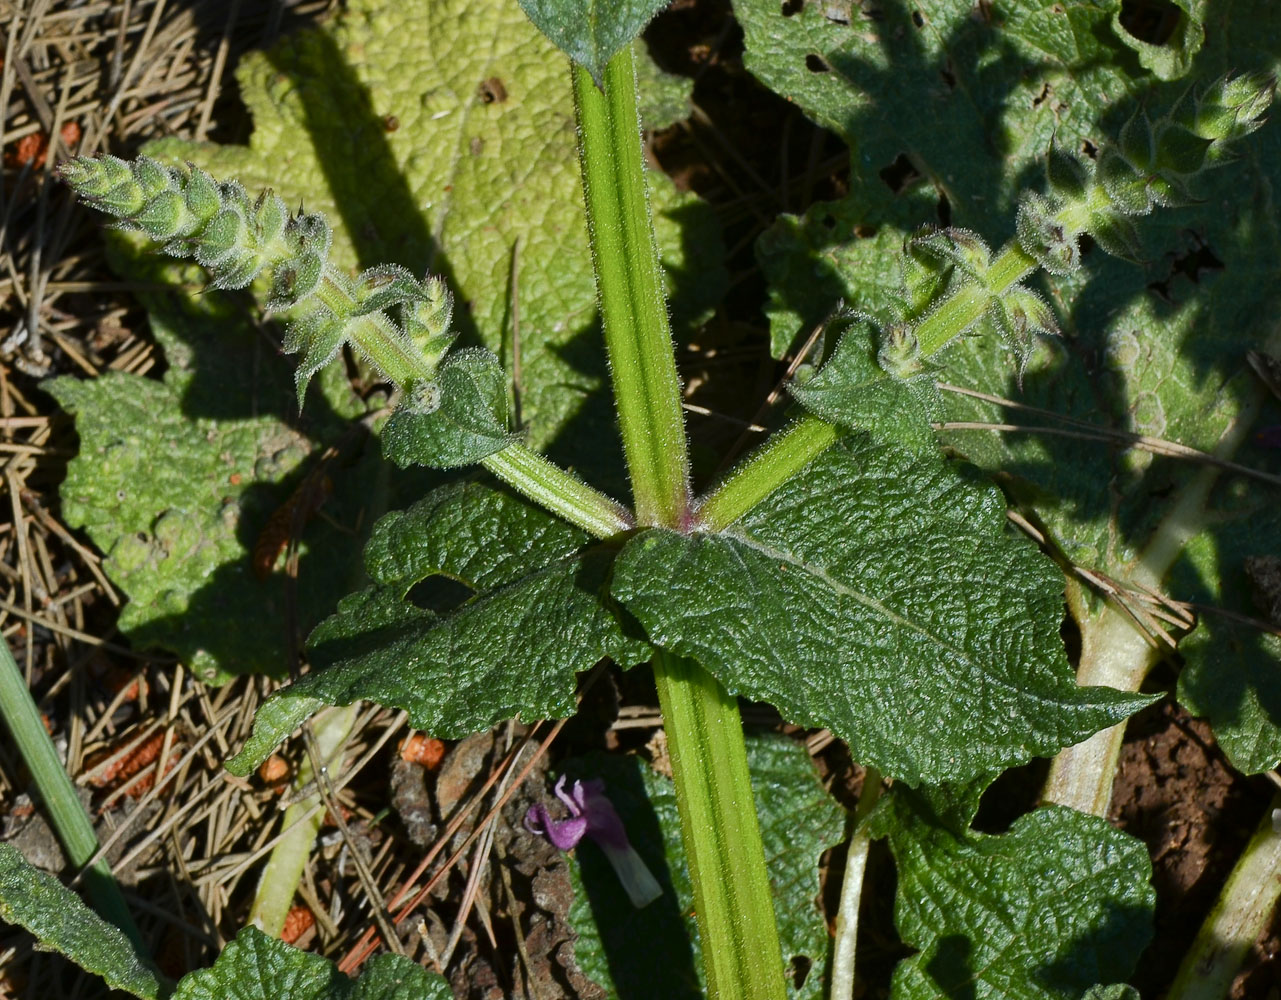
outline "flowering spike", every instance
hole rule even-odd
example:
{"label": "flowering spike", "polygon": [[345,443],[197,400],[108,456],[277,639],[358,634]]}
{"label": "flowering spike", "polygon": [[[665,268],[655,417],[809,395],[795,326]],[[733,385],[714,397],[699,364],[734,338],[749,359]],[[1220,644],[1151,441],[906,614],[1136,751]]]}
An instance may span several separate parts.
{"label": "flowering spike", "polygon": [[268,277],[267,313],[290,312],[284,349],[303,354],[296,375],[300,404],[310,378],[348,343],[386,379],[401,387],[430,383],[452,342],[450,295],[439,278],[416,279],[408,270],[391,264],[370,269],[354,280],[329,264],[332,230],[322,215],[290,212],[282,200],[268,190],[253,200],[237,181],[217,182],[202,170],[170,168],[143,156],[131,162],[109,156],[76,158],[61,166],[61,176],[88,202],[116,217],[121,228],[138,230],[160,242],[164,253],[193,258],[210,272],[212,289],[243,289],[261,275]]}

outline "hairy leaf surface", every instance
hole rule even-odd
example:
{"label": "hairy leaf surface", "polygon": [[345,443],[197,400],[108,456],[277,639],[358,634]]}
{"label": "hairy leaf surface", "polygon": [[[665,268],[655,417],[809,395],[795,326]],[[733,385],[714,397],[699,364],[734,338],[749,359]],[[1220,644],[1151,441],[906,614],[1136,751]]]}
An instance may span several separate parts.
{"label": "hairy leaf surface", "polygon": [[[252,739],[228,765],[235,773],[247,773],[321,704],[345,704],[364,698],[408,710],[413,726],[443,738],[457,738],[518,714],[530,719],[565,716],[573,712],[576,675],[607,656],[626,667],[649,658],[648,645],[627,633],[603,594],[615,551],[592,542],[585,533],[511,495],[473,483],[442,487],[408,509],[380,520],[366,553],[366,568],[375,585],[340,602],[338,613],[320,625],[308,640],[313,672],[274,695],[258,710]],[[475,595],[451,607],[449,589],[436,587],[445,578],[466,585]]]}
{"label": "hairy leaf surface", "polygon": [[97,915],[74,893],[48,874],[33,867],[11,844],[0,844],[0,919],[23,927],[36,937],[42,947],[57,951],[87,971],[99,976],[114,990],[122,990],[150,1000],[161,993],[161,984],[155,973],[137,953],[123,932]]}
{"label": "hairy leaf surface", "polygon": [[651,18],[667,4],[666,0],[541,0],[520,0],[520,6],[539,30],[572,60],[587,69],[599,87],[606,65],[612,56],[639,35]]}
{"label": "hairy leaf surface", "polygon": [[453,994],[446,979],[403,957],[387,954],[376,956],[364,969],[358,979],[351,979],[328,960],[299,950],[250,926],[243,929],[219,956],[211,968],[190,973],[180,981],[172,1000],[273,1000],[284,997],[294,1000],[451,1000]]}
{"label": "hairy leaf surface", "polygon": [[1150,884],[1151,866],[1144,844],[1101,819],[1059,807],[1043,808],[1019,818],[1006,833],[991,836],[968,829],[979,797],[933,789],[915,792],[897,787],[869,819],[871,835],[888,837],[899,877],[894,919],[905,943],[919,951],[896,967],[891,986],[893,1000],[951,997],[992,997],[1071,1000],[1084,996],[1124,996],[1128,991],[1117,982],[1126,979],[1151,935],[1155,894]]}
{"label": "hairy leaf surface", "polygon": [[1127,715],[1150,700],[1102,688],[1078,689],[1068,668],[1058,630],[1062,612],[1062,576],[1028,542],[1007,533],[1003,498],[936,457],[911,459],[896,451],[852,438],[824,454],[724,533],[714,535],[648,531],[628,541],[617,563],[612,591],[642,623],[656,644],[702,662],[732,693],[773,704],[793,723],[827,727],[849,743],[854,759],[911,783],[962,779],[1056,751]]}
{"label": "hairy leaf surface", "polygon": [[[632,758],[595,755],[566,763],[565,772],[575,778],[601,778],[634,846],[665,890],[662,898],[639,910],[630,904],[605,856],[588,841],[576,848],[573,867],[575,896],[569,919],[578,935],[574,955],[584,974],[622,1000],[661,996],[668,1000],[696,1000],[703,997],[701,947],[693,912],[694,899],[682,843],[675,792],[671,781]],[[819,904],[818,861],[823,852],[838,843],[843,835],[844,812],[823,789],[803,745],[771,735],[747,737],[747,752],[781,944],[790,995],[798,1000],[824,997],[828,934]]]}

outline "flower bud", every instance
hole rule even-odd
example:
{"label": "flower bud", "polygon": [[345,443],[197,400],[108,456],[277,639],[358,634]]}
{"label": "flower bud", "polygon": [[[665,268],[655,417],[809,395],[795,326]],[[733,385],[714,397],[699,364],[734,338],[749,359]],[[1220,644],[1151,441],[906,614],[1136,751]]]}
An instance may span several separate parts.
{"label": "flower bud", "polygon": [[1033,257],[1047,270],[1054,274],[1068,275],[1080,267],[1080,257],[1077,242],[1078,233],[1070,231],[1057,216],[1059,206],[1035,192],[1027,192],[1020,201],[1016,225],[1017,239],[1023,250]]}

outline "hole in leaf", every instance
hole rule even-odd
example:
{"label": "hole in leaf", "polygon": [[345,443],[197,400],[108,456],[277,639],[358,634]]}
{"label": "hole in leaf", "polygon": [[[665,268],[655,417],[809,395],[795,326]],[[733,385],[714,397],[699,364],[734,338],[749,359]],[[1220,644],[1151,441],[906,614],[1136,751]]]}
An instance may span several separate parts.
{"label": "hole in leaf", "polygon": [[1087,139],[1083,139],[1081,147],[1081,152],[1092,160],[1097,159],[1098,147]]}
{"label": "hole in leaf", "polygon": [[821,220],[821,225],[825,227],[826,229],[831,230],[835,229],[836,225],[836,220],[834,216],[829,213]]}
{"label": "hole in leaf", "polygon": [[478,88],[478,93],[483,103],[488,104],[505,102],[508,96],[505,86],[502,80],[496,77],[492,77],[482,81]]}
{"label": "hole in leaf", "polygon": [[920,175],[905,154],[900,154],[890,165],[879,171],[879,175],[893,193],[898,194],[912,184],[920,179]]}
{"label": "hole in leaf", "polygon": [[937,215],[941,224],[945,227],[950,226],[951,220],[951,210],[949,200],[945,194],[941,194],[937,204]]}
{"label": "hole in leaf", "polygon": [[804,0],[784,0],[781,7],[781,14],[785,17],[790,17],[802,11],[804,6]]}
{"label": "hole in leaf", "polygon": [[808,956],[796,955],[791,957],[789,964],[789,974],[794,986],[798,990],[802,988],[813,965],[812,961]]}
{"label": "hole in leaf", "polygon": [[924,27],[924,18],[920,10],[914,10],[911,15],[912,21],[916,28],[920,29]]}
{"label": "hole in leaf", "polygon": [[472,590],[460,581],[442,575],[434,575],[415,584],[406,595],[406,600],[418,608],[440,614],[448,612],[458,607],[472,596]]}
{"label": "hole in leaf", "polygon": [[816,54],[810,54],[806,55],[805,62],[806,67],[810,72],[817,73],[825,73],[830,71],[830,67],[823,58]]}
{"label": "hole in leaf", "polygon": [[1037,108],[1048,98],[1051,91],[1050,83],[1046,82],[1038,96],[1033,100],[1032,105],[1033,108]]}
{"label": "hole in leaf", "polygon": [[1182,11],[1170,0],[1122,0],[1120,18],[1121,26],[1135,38],[1153,45],[1164,45],[1173,37],[1183,15]]}
{"label": "hole in leaf", "polygon": [[1224,270],[1224,263],[1213,252],[1195,233],[1190,233],[1191,238],[1195,243],[1195,248],[1178,255],[1174,256],[1168,276],[1164,280],[1148,283],[1148,289],[1163,300],[1171,303],[1175,301],[1174,287],[1176,280],[1181,277],[1198,285],[1203,272]]}

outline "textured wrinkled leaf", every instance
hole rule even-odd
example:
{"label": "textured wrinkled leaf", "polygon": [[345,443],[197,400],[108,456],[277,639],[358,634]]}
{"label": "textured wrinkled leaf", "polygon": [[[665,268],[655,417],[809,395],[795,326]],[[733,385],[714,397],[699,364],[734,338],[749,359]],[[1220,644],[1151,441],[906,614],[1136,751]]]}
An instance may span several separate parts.
{"label": "textured wrinkled leaf", "polygon": [[473,464],[503,449],[513,440],[507,429],[507,388],[506,375],[493,355],[486,351],[464,350],[450,355],[431,384],[412,387],[411,398],[402,403],[387,423],[383,433],[384,454],[399,466],[422,465],[443,469]]}
{"label": "textured wrinkled leaf", "polygon": [[[566,716],[573,711],[576,674],[608,656],[625,667],[648,659],[648,645],[629,635],[602,594],[616,551],[593,543],[584,532],[508,494],[475,484],[458,484],[438,489],[406,511],[389,514],[377,524],[366,554],[366,569],[375,586],[343,599],[337,613],[314,630],[308,644],[313,671],[271,697],[257,713],[252,739],[227,766],[236,773],[247,773],[321,704],[346,704],[363,698],[408,710],[413,726],[443,738],[461,737],[518,714],[530,719]],[[459,605],[431,588],[445,578],[466,585],[475,593]]]}
{"label": "textured wrinkled leaf", "polygon": [[520,6],[539,30],[572,60],[587,69],[599,86],[602,81],[605,67],[612,56],[637,37],[654,15],[667,4],[668,0],[548,0],[520,0]]}
{"label": "textured wrinkled leaf", "polygon": [[[1240,584],[1243,556],[1281,553],[1281,531],[1232,494],[1241,484],[1217,488],[1208,507],[1181,507],[1204,467],[1109,443],[1109,431],[1146,434],[1225,454],[1220,444],[1254,391],[1244,354],[1275,339],[1272,319],[1281,307],[1281,233],[1274,198],[1281,181],[1281,130],[1272,122],[1235,147],[1239,160],[1200,177],[1192,187],[1202,203],[1157,212],[1137,222],[1146,260],[1139,266],[1089,251],[1077,276],[1033,279],[1047,288],[1064,337],[1035,342],[1020,384],[1016,359],[1002,351],[990,329],[964,339],[944,355],[941,380],[1030,404],[1039,415],[944,393],[944,421],[1024,425],[1025,434],[972,429],[943,432],[943,443],[993,473],[1069,560],[1122,582],[1166,571],[1141,559],[1164,515],[1181,509],[1178,534],[1192,539],[1189,556],[1169,577],[1173,597],[1224,603],[1230,612],[1257,617]],[[759,240],[758,255],[770,283],[771,340],[778,355],[838,301],[883,319],[892,312],[899,275],[878,253],[942,210],[941,194],[952,222],[979,232],[994,246],[1011,235],[1020,192],[1043,185],[1041,163],[1054,141],[1066,152],[1092,148],[1118,132],[1140,104],[1154,114],[1171,107],[1192,83],[1207,84],[1227,71],[1274,73],[1281,67],[1281,6],[1262,0],[1180,4],[1184,23],[1203,20],[1206,39],[1183,80],[1164,84],[1135,61],[1113,22],[1119,3],[994,5],[990,20],[962,0],[921,8],[897,1],[881,5],[877,21],[862,20],[858,6],[808,3],[794,14],[764,0],[740,0],[735,9],[744,26],[747,64],[757,76],[853,143],[849,198],[815,206],[801,219],[785,217]],[[1199,631],[1183,643],[1189,671],[1181,690],[1194,710],[1210,713],[1236,763],[1250,771],[1275,756],[1281,722],[1272,694],[1279,665],[1272,642],[1245,624],[1207,614]],[[1276,456],[1236,427],[1237,461],[1276,472]],[[1102,603],[1078,588],[1071,608],[1087,636]],[[1113,247],[1134,253],[1135,233],[1110,232]],[[1082,438],[1080,423],[1065,428],[1057,416],[1099,427],[1103,439]],[[1281,423],[1271,403],[1261,422]]]}
{"label": "textured wrinkled leaf", "polygon": [[933,378],[926,374],[909,382],[888,377],[877,362],[876,326],[865,320],[856,320],[845,330],[832,355],[813,378],[790,387],[791,394],[810,412],[842,427],[866,431],[877,441],[895,443],[913,453],[930,453],[938,447],[929,421],[938,404]]}
{"label": "textured wrinkled leaf", "polygon": [[775,704],[787,719],[803,725],[826,726],[849,743],[854,759],[910,783],[965,779],[1055,751],[1123,718],[1150,700],[1102,688],[1076,687],[1059,638],[1063,584],[1057,570],[1029,543],[1008,533],[1002,496],[938,458],[912,458],[853,438],[830,449],[722,535],[648,531],[628,541],[616,564],[612,593],[640,620],[655,644],[700,661],[734,694]]}
{"label": "textured wrinkled leaf", "polygon": [[1112,827],[1106,820],[1059,807],[1043,808],[1021,817],[1002,835],[986,835],[968,829],[978,797],[956,797],[936,788],[915,792],[896,787],[869,820],[871,834],[888,837],[899,877],[894,917],[903,941],[919,951],[896,967],[890,990],[894,1000],[952,997],[998,997],[1043,1000],[1126,996],[1133,992],[1122,984],[1151,936],[1155,900],[1147,851],[1141,841]]}
{"label": "textured wrinkled leaf", "polygon": [[[71,527],[82,527],[106,555],[104,569],[129,600],[121,612],[119,627],[140,648],[157,647],[172,651],[207,681],[218,682],[238,673],[286,671],[285,594],[278,577],[258,579],[252,559],[255,543],[315,464],[321,445],[345,444],[344,457],[328,474],[333,489],[323,502],[328,519],[304,519],[296,609],[302,628],[314,626],[350,586],[349,569],[359,554],[359,539],[343,526],[356,523],[367,502],[376,449],[361,458],[361,438],[346,436],[346,418],[360,411],[343,379],[319,378],[305,421],[294,421],[292,377],[252,326],[238,316],[234,305],[212,294],[187,302],[151,297],[151,328],[169,363],[162,381],[114,372],[89,381],[63,376],[45,385],[75,420],[81,447],[61,487],[62,513]],[[193,271],[147,261],[149,277],[193,277]]]}
{"label": "textured wrinkled leaf", "polygon": [[97,915],[74,893],[48,874],[35,868],[10,844],[0,844],[0,919],[23,927],[35,936],[42,947],[57,951],[89,972],[101,977],[111,989],[124,991],[149,1000],[161,994],[161,984],[154,972],[136,952],[123,932]]}
{"label": "textured wrinkled leaf", "polygon": [[448,981],[405,958],[393,955],[376,956],[357,979],[351,979],[326,958],[302,952],[250,926],[243,929],[219,956],[211,968],[190,973],[181,980],[172,1000],[274,1000],[284,997],[294,1000],[453,1000]]}
{"label": "textured wrinkled leaf", "polygon": [[[320,30],[303,32],[242,60],[236,75],[256,126],[247,146],[221,146],[166,139],[148,147],[148,154],[169,162],[192,161],[217,176],[236,176],[251,191],[270,186],[289,204],[325,213],[335,224],[333,260],[350,269],[390,263],[443,276],[459,305],[453,316],[464,343],[493,350],[510,375],[517,348],[513,312],[518,301],[521,413],[532,446],[542,448],[571,431],[557,446],[610,444],[599,451],[616,450],[607,401],[591,402],[605,385],[577,154],[571,91],[564,59],[514,4],[503,0],[357,0]],[[708,206],[692,195],[679,195],[665,175],[648,175],[658,239],[679,338],[718,301],[726,286],[718,224]]]}
{"label": "textured wrinkled leaf", "polygon": [[[575,850],[573,868],[575,896],[569,919],[576,932],[575,958],[585,975],[622,1000],[663,996],[664,1000],[694,1000],[703,996],[701,949],[693,909],[693,893],[682,843],[673,783],[634,759],[602,754],[566,762],[565,772],[576,778],[601,778],[634,846],[664,888],[664,896],[641,910],[631,906],[605,856],[587,840]],[[826,794],[802,745],[772,735],[747,737],[747,753],[771,885],[789,994],[797,1000],[826,996],[824,970],[830,941],[819,904],[818,858],[841,840],[845,812]]]}

